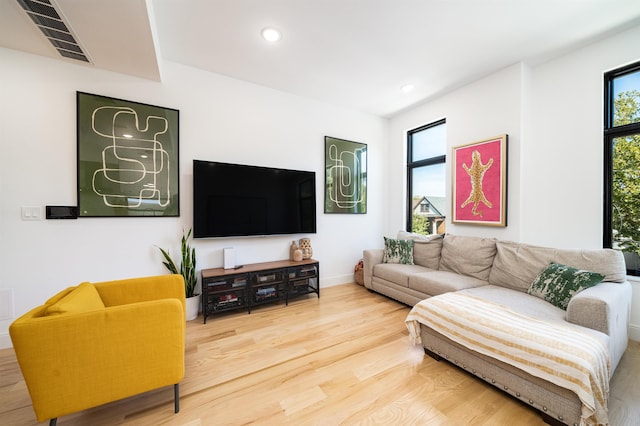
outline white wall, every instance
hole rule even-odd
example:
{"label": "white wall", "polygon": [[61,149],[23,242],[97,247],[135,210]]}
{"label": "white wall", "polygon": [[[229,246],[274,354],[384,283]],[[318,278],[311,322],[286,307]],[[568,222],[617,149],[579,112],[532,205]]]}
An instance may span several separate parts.
{"label": "white wall", "polygon": [[[523,145],[522,190],[522,240],[530,243],[570,248],[574,247],[595,248],[602,247],[603,151],[604,72],[640,60],[640,26],[631,29],[532,69],[532,99],[527,131],[527,144]],[[631,319],[631,335],[634,340],[640,340],[640,282],[632,278],[633,294]]]}
{"label": "white wall", "polygon": [[[447,141],[447,156],[451,159],[451,148],[506,133],[509,137],[508,148],[508,226],[504,228],[452,224],[448,211],[446,227],[447,232],[459,234],[497,237],[503,239],[518,240],[520,233],[520,179],[519,172],[521,136],[521,114],[523,65],[517,64],[497,72],[472,84],[463,87],[397,116],[390,120],[389,131],[389,151],[388,155],[390,207],[389,216],[386,226],[387,235],[395,235],[399,229],[405,229],[405,194],[391,188],[404,188],[406,176],[406,131],[432,122],[446,117]],[[446,187],[447,194],[451,194],[451,166],[448,160],[446,171],[447,180]]]}
{"label": "white wall", "polygon": [[[384,230],[391,235],[404,227],[404,195],[390,190],[404,184],[405,146],[405,131],[443,117],[447,119],[447,146],[451,147],[503,133],[509,133],[508,227],[502,228],[447,224],[447,232],[467,235],[488,236],[547,246],[566,248],[602,248],[603,150],[602,124],[603,116],[603,72],[640,60],[640,27],[636,27],[538,66],[514,65],[390,119],[389,176],[389,217]],[[631,318],[631,337],[640,341],[640,281],[632,280],[634,290]],[[451,171],[447,169],[447,190],[450,195]]]}
{"label": "white wall", "polygon": [[[178,252],[181,233],[192,225],[192,158],[316,171],[318,234],[310,235],[315,257],[320,261],[321,287],[352,281],[353,267],[362,255],[362,249],[376,245],[386,217],[385,163],[387,120],[303,98],[169,62],[162,62],[163,82],[159,83],[48,59],[0,48],[0,195],[0,294],[5,304],[0,300],[0,347],[9,346],[8,326],[13,319],[41,303],[60,290],[83,281],[96,281],[166,273],[156,245]],[[83,218],[76,220],[21,221],[20,206],[71,205],[76,205],[76,90],[172,108],[180,109],[180,184],[181,218]],[[324,135],[368,143],[368,213],[364,215],[323,215],[324,181]],[[242,264],[288,258],[290,241],[304,235],[253,238],[196,240],[198,269],[222,266],[222,247],[236,247],[237,262]],[[13,293],[13,302],[6,300]]]}
{"label": "white wall", "polygon": [[523,192],[528,195],[523,198],[523,223],[528,224],[522,231],[523,238],[531,242],[549,244],[560,247],[580,247],[596,248],[602,246],[603,143],[603,89],[604,72],[633,61],[640,60],[640,26],[537,67],[533,69],[530,139],[534,142],[526,145],[523,153],[527,158],[523,170]]}

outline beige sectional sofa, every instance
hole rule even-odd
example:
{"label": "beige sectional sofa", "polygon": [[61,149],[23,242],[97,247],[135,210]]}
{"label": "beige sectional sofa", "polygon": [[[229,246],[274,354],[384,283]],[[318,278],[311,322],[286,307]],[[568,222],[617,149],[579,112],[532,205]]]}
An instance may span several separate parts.
{"label": "beige sectional sofa", "polygon": [[[631,285],[627,282],[625,263],[621,253],[610,249],[588,250],[556,249],[494,239],[452,235],[426,237],[401,231],[396,238],[404,240],[413,240],[413,264],[383,263],[383,249],[364,250],[364,284],[367,288],[412,306],[420,301],[443,293],[460,291],[499,304],[526,315],[558,323],[571,323],[581,326],[580,330],[600,340],[608,348],[612,375],[627,346],[631,296]],[[581,419],[581,402],[575,393],[461,345],[422,324],[420,331],[425,352],[437,359],[444,358],[541,411],[545,420],[550,423],[579,424]],[[603,281],[574,295],[565,310],[527,292],[533,280],[552,262],[588,270],[604,275]]]}

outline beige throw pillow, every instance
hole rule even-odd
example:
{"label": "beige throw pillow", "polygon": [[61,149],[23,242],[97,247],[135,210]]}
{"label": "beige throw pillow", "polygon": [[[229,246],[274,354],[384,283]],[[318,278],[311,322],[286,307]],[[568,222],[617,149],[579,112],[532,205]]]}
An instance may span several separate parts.
{"label": "beige throw pillow", "polygon": [[492,238],[487,238],[463,236],[458,236],[451,234],[446,234],[443,241],[442,253],[440,262],[439,269],[469,276],[487,281],[496,252],[496,239]]}
{"label": "beige throw pillow", "polygon": [[414,240],[413,256],[414,264],[437,270],[439,267],[441,254],[443,243],[443,235],[434,235],[428,240]]}

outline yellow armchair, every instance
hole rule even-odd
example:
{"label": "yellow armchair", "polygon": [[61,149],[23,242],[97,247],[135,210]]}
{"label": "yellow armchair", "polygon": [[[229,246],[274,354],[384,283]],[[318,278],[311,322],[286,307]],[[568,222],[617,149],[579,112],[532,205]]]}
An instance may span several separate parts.
{"label": "yellow armchair", "polygon": [[95,283],[85,283],[63,290],[42,305],[28,312],[13,322],[9,330],[16,356],[26,383],[38,421],[49,419],[54,426],[58,417],[165,386],[174,385],[175,413],[179,410],[178,384],[184,375],[185,329],[185,297],[184,282],[181,275],[165,275]]}

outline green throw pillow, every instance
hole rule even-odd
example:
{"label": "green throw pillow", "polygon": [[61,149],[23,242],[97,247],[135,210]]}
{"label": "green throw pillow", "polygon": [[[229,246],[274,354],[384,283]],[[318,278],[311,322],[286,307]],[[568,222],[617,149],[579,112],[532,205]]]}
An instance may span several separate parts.
{"label": "green throw pillow", "polygon": [[410,240],[390,239],[391,238],[384,237],[385,246],[383,256],[383,263],[410,264],[414,264],[413,257],[413,251],[414,241]]}
{"label": "green throw pillow", "polygon": [[584,270],[580,270],[569,266],[555,263],[550,263],[534,280],[528,290],[529,294],[543,299],[564,310],[566,310],[570,300],[574,295],[585,289],[596,285],[602,281],[605,276],[601,274]]}

